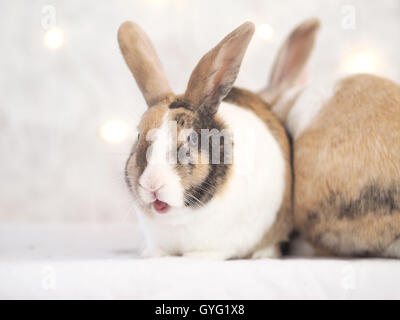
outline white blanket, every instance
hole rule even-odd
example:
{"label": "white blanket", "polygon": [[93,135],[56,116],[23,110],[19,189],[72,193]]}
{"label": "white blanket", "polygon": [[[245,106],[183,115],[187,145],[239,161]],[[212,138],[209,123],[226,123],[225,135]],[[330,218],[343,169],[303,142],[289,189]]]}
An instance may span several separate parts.
{"label": "white blanket", "polygon": [[384,299],[400,299],[400,261],[377,259],[359,259],[355,260],[333,259],[288,258],[275,260],[270,259],[262,260],[211,261],[193,260],[182,258],[139,259],[136,253],[142,242],[140,235],[134,224],[116,225],[49,225],[35,224],[27,225],[3,223],[0,227],[0,298],[5,299],[181,299],[367,299],[371,298]]}

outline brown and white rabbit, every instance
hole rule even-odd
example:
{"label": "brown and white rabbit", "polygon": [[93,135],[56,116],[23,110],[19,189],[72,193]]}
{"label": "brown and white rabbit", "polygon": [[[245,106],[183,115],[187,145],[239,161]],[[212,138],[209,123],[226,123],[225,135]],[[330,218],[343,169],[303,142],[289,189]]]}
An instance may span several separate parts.
{"label": "brown and white rabbit", "polygon": [[[292,228],[291,195],[292,188],[290,158],[290,144],[284,128],[270,110],[269,106],[258,95],[242,89],[232,88],[245,52],[254,32],[253,23],[245,23],[231,33],[201,59],[192,73],[185,94],[175,95],[171,89],[150,39],[138,25],[132,22],[125,22],[119,29],[118,38],[123,56],[147,102],[148,109],[143,115],[138,128],[140,135],[134,145],[126,167],[126,180],[135,198],[138,217],[148,245],[142,254],[147,257],[174,255],[214,259],[275,257],[279,255],[278,243],[286,239]],[[195,161],[171,161],[176,154],[181,154],[192,152],[207,161],[199,163]],[[212,145],[212,150],[200,144],[200,140],[216,139],[221,132],[229,133]],[[223,161],[212,161],[215,154],[225,157]],[[209,131],[209,135],[204,135],[201,130]]]}
{"label": "brown and white rabbit", "polygon": [[[372,75],[358,74],[335,82],[329,88],[324,84],[309,87],[303,91],[306,82],[304,77],[294,85],[285,88],[274,110],[286,124],[293,141],[294,191],[294,214],[295,226],[304,238],[310,242],[316,250],[314,254],[349,256],[367,256],[400,257],[400,86],[392,81]],[[286,43],[280,53],[286,56],[291,48]],[[268,89],[262,94],[268,99]]]}

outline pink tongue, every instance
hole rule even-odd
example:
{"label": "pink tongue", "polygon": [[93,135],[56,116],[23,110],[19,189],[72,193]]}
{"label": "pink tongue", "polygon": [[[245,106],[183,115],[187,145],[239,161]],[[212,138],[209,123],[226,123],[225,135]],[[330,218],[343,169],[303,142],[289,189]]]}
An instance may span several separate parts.
{"label": "pink tongue", "polygon": [[169,205],[168,204],[157,199],[153,204],[153,205],[155,209],[158,213],[166,213],[168,211],[169,207]]}

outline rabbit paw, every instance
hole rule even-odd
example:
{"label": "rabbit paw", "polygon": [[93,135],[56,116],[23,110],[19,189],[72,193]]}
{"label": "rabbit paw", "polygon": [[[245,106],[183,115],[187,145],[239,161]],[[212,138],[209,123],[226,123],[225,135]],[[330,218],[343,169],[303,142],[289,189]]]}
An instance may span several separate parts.
{"label": "rabbit paw", "polygon": [[273,258],[277,258],[281,255],[280,254],[278,247],[276,245],[272,245],[265,248],[260,249],[254,252],[251,256],[252,259],[260,259]]}
{"label": "rabbit paw", "polygon": [[189,252],[184,254],[183,256],[187,258],[201,260],[226,260],[230,258],[231,256],[230,254],[226,252],[212,251],[192,251],[194,252]]}

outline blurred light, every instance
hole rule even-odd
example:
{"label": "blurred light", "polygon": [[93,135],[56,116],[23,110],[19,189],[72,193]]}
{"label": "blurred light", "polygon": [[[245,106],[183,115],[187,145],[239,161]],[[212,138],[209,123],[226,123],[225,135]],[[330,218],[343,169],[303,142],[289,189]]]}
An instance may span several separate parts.
{"label": "blurred light", "polygon": [[62,46],[64,38],[61,30],[57,28],[52,28],[48,30],[47,30],[44,36],[44,42],[45,46],[51,49],[56,49]]}
{"label": "blurred light", "polygon": [[343,61],[340,68],[341,72],[349,74],[360,73],[381,73],[383,68],[383,59],[379,57],[377,53],[372,50],[365,50],[361,50],[355,51],[346,56]]}
{"label": "blurred light", "polygon": [[123,122],[119,121],[113,121],[103,124],[100,130],[100,135],[103,140],[109,143],[120,143],[125,140],[128,136],[129,134],[129,130],[127,124]]}
{"label": "blurred light", "polygon": [[274,31],[272,27],[270,25],[266,24],[262,24],[257,27],[257,35],[261,38],[265,40],[270,40],[272,39],[274,35]]}

